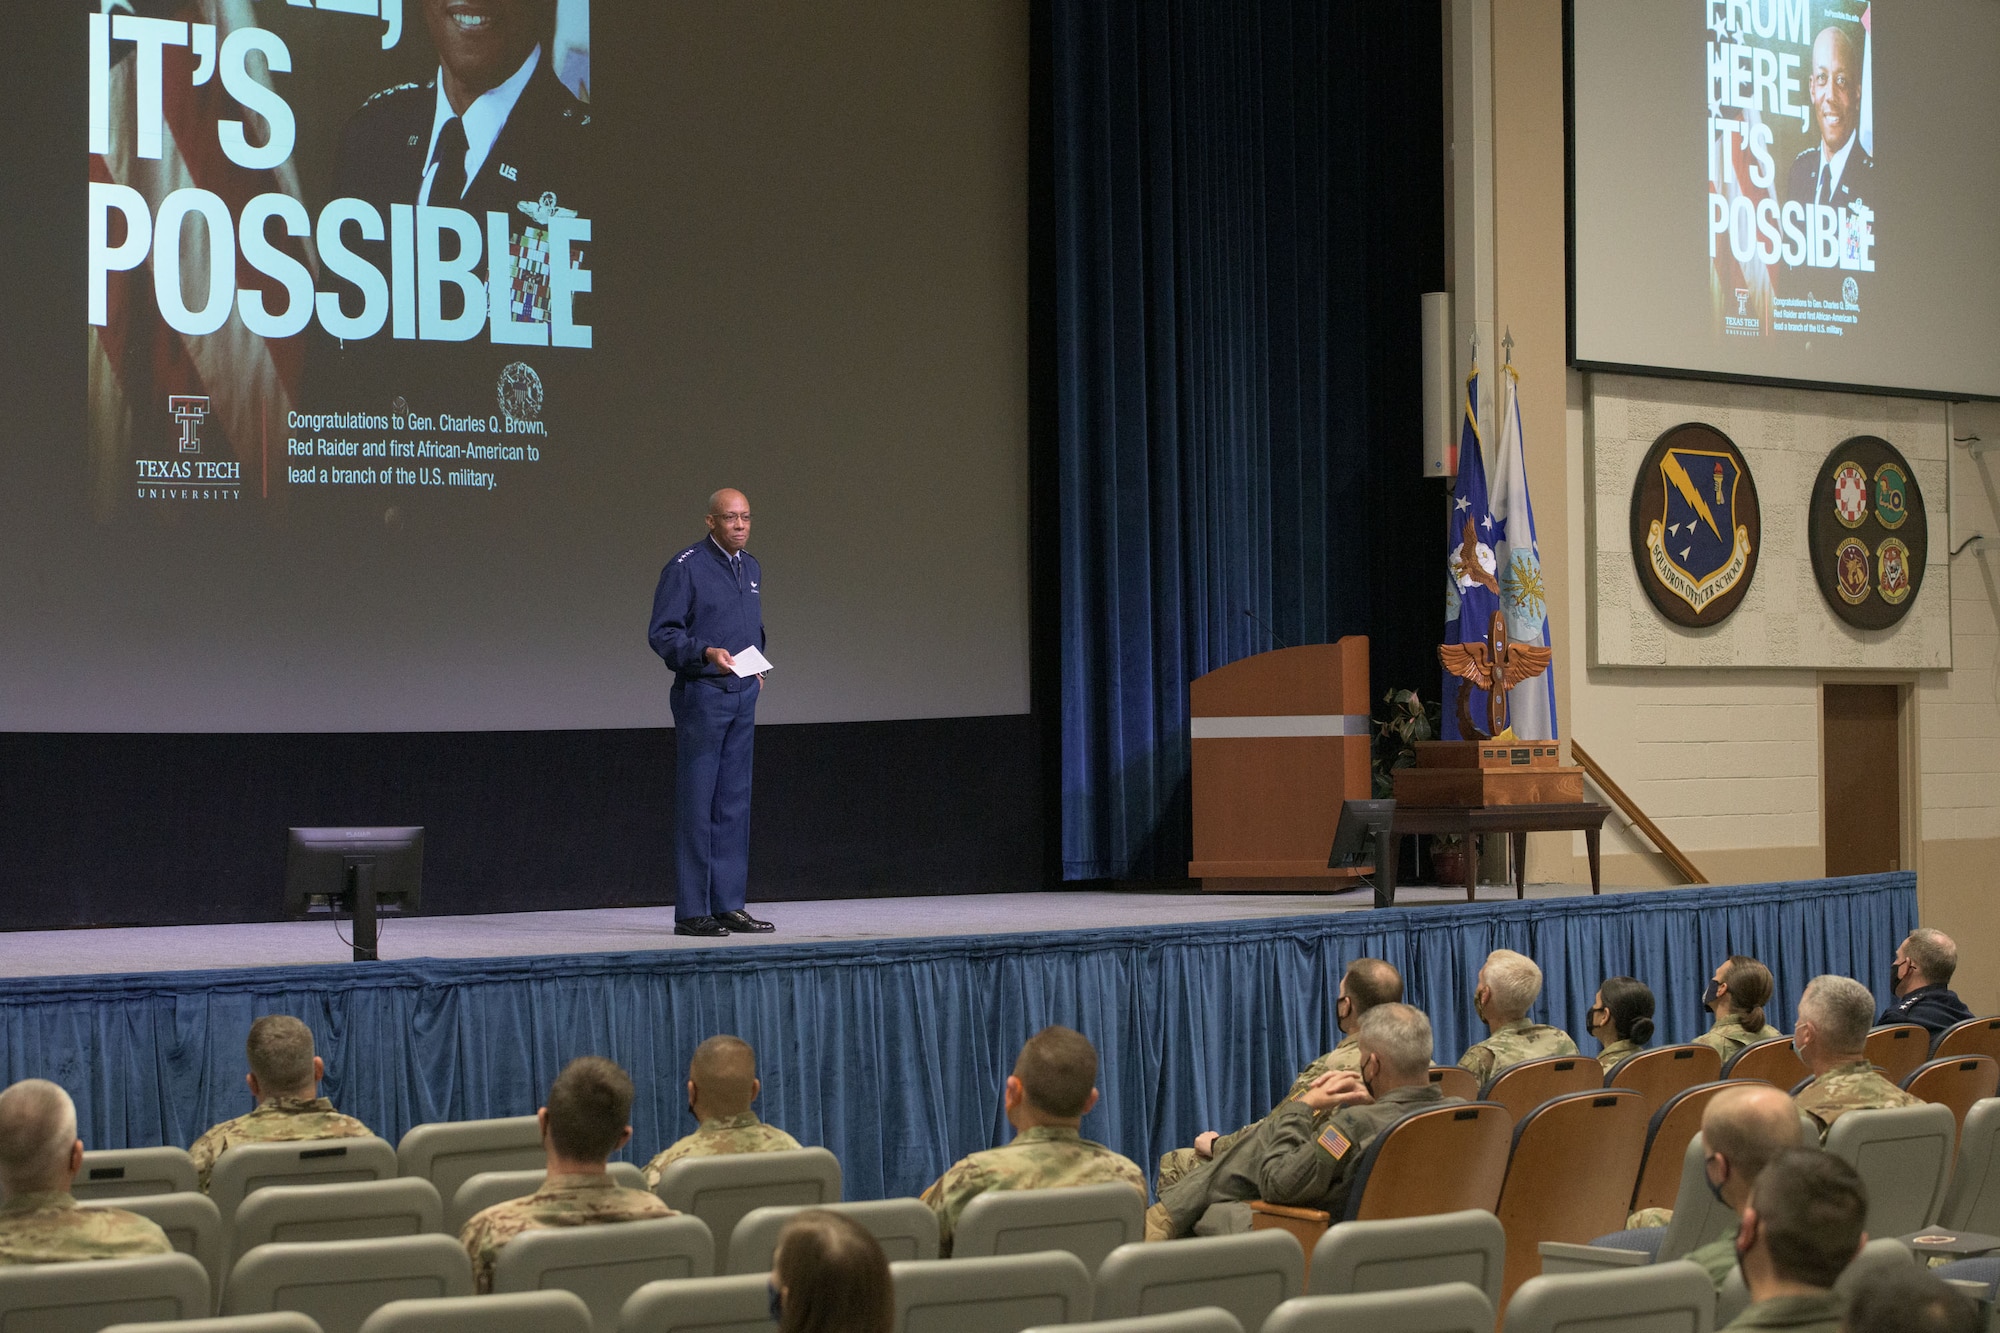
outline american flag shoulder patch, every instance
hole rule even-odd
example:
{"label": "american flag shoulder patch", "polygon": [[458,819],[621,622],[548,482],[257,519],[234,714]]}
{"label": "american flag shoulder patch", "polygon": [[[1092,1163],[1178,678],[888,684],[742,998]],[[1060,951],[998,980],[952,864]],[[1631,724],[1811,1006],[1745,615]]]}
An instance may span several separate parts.
{"label": "american flag shoulder patch", "polygon": [[1330,1124],[1316,1141],[1330,1156],[1337,1160],[1343,1159],[1347,1152],[1351,1150],[1353,1144],[1334,1126]]}

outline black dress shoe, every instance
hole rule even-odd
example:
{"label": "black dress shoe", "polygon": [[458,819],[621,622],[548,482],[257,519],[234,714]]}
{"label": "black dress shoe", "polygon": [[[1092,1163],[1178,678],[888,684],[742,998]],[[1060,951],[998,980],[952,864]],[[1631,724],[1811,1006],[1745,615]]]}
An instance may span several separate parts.
{"label": "black dress shoe", "polygon": [[675,935],[706,937],[722,937],[730,934],[730,927],[724,924],[723,920],[715,916],[703,916],[676,920],[674,930]]}
{"label": "black dress shoe", "polygon": [[751,917],[746,911],[739,909],[734,911],[717,914],[712,920],[729,932],[744,933],[772,933],[775,928],[772,923]]}

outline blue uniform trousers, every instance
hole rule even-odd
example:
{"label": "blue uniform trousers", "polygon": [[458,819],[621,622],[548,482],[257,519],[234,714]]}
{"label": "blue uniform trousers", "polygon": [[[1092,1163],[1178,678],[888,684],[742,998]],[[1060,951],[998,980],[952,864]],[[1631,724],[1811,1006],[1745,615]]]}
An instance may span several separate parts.
{"label": "blue uniform trousers", "polygon": [[677,679],[669,695],[676,726],[677,919],[683,920],[743,909],[747,895],[754,716],[761,683],[733,692],[701,680]]}

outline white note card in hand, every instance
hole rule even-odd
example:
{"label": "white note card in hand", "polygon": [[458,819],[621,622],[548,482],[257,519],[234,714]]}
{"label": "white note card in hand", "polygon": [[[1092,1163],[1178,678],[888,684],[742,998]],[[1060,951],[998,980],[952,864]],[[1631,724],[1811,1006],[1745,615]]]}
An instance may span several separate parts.
{"label": "white note card in hand", "polygon": [[756,646],[752,645],[733,654],[732,671],[738,677],[747,677],[761,674],[773,669],[769,661]]}

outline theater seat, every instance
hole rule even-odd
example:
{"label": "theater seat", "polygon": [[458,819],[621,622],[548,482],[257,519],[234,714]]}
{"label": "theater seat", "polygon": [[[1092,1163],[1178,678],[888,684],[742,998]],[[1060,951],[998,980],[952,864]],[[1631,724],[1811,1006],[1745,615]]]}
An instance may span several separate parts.
{"label": "theater seat", "polygon": [[1980,1100],[1992,1097],[2000,1090],[2000,1062],[1989,1056],[1970,1055],[1932,1060],[1920,1065],[1901,1081],[1904,1090],[1926,1102],[1950,1107],[1961,1132],[1970,1109]]}
{"label": "theater seat", "polygon": [[589,1226],[549,1228],[524,1232],[500,1247],[494,1260],[492,1287],[494,1294],[558,1289],[574,1293],[585,1302],[599,1330],[615,1329],[623,1303],[639,1288],[654,1281],[712,1276],[713,1248],[707,1226],[695,1217],[681,1216]]}
{"label": "theater seat", "polygon": [[1721,1074],[1724,1079],[1745,1079],[1763,1082],[1788,1092],[1803,1079],[1812,1076],[1799,1059],[1788,1035],[1746,1046],[1724,1063]]}
{"label": "theater seat", "polygon": [[324,1241],[421,1234],[442,1231],[442,1208],[435,1187],[419,1177],[334,1184],[268,1187],[246,1197],[237,1211],[231,1237],[232,1261],[265,1243]]}
{"label": "theater seat", "polygon": [[1568,1330],[1609,1330],[1623,1328],[1681,1329],[1689,1333],[1705,1333],[1714,1326],[1715,1288],[1702,1268],[1682,1260],[1642,1267],[1599,1273],[1531,1277],[1516,1290],[1507,1308],[1502,1326],[1504,1333],[1564,1333]]}
{"label": "theater seat", "polygon": [[1493,1306],[1480,1289],[1467,1283],[1456,1282],[1400,1290],[1342,1295],[1313,1295],[1284,1303],[1264,1324],[1263,1333],[1492,1333],[1494,1322]]}
{"label": "theater seat", "polygon": [[[1202,1307],[1196,1309],[1070,1324],[1044,1325],[1021,1333],[1246,1333],[1244,1326],[1227,1310],[1217,1307]],[[1257,1327],[1252,1325],[1247,1333],[1257,1333]]]}
{"label": "theater seat", "polygon": [[1114,1183],[1044,1189],[990,1190],[975,1197],[962,1211],[953,1233],[952,1255],[957,1258],[1063,1251],[1076,1255],[1092,1272],[1119,1246],[1144,1240],[1145,1198],[1131,1186]]}
{"label": "theater seat", "polygon": [[357,1333],[367,1316],[391,1300],[473,1295],[473,1282],[469,1257],[455,1238],[433,1233],[413,1237],[265,1244],[243,1256],[230,1271],[222,1303],[223,1314],[243,1314],[292,1309],[311,1316],[326,1333]]}
{"label": "theater seat", "polygon": [[1986,1098],[1971,1107],[1959,1137],[1953,1178],[1937,1220],[1941,1227],[1984,1234],[2000,1233],[2000,1098]]}
{"label": "theater seat", "polygon": [[[820,1206],[848,1217],[873,1235],[890,1261],[938,1259],[941,1241],[937,1215],[917,1197],[902,1198],[827,1204]],[[769,1273],[779,1235],[785,1225],[803,1209],[799,1207],[767,1207],[753,1210],[739,1221],[728,1246],[730,1268],[737,1273]]]}
{"label": "theater seat", "polygon": [[1539,1106],[1516,1127],[1496,1214],[1507,1234],[1507,1263],[1502,1299],[1503,1308],[1512,1292],[1538,1273],[1541,1262],[1539,1244],[1546,1241],[1581,1243],[1614,1230],[1623,1223],[1643,1148],[1646,1118],[1639,1095],[1620,1088],[1558,1097]]}
{"label": "theater seat", "polygon": [[359,1333],[594,1333],[590,1310],[579,1297],[569,1292],[552,1290],[481,1296],[399,1300],[380,1306],[363,1324]]}
{"label": "theater seat", "polygon": [[1595,1090],[1604,1086],[1602,1066],[1593,1057],[1577,1055],[1540,1058],[1519,1063],[1495,1073],[1482,1091],[1482,1100],[1497,1102],[1506,1107],[1517,1123],[1537,1107],[1552,1098],[1572,1093]]}
{"label": "theater seat", "polygon": [[1932,1059],[1963,1055],[1985,1054],[2000,1060],[2000,1017],[1987,1016],[1970,1019],[1951,1026],[1938,1035],[1931,1052]]}
{"label": "theater seat", "polygon": [[1189,1239],[1166,1244],[1132,1243],[1115,1248],[1096,1271],[1093,1310],[1099,1320],[1122,1319],[1214,1307],[1228,1312],[1243,1329],[1259,1329],[1275,1307],[1303,1293],[1305,1259],[1290,1237],[1271,1231],[1245,1234]]}
{"label": "theater seat", "polygon": [[72,1196],[81,1201],[144,1195],[199,1192],[198,1174],[190,1155],[179,1147],[150,1147],[146,1148],[86,1150],[81,1169],[71,1187]]}
{"label": "theater seat", "polygon": [[1311,1291],[1313,1295],[1344,1295],[1467,1282],[1481,1292],[1491,1307],[1501,1296],[1505,1265],[1506,1235],[1501,1223],[1489,1210],[1469,1209],[1430,1217],[1344,1222],[1329,1229],[1319,1240],[1311,1259]]}
{"label": "theater seat", "polygon": [[651,1282],[635,1290],[623,1305],[617,1326],[621,1333],[768,1333],[776,1327],[769,1317],[768,1271],[759,1274]]}
{"label": "theater seat", "polygon": [[546,1153],[541,1141],[538,1118],[534,1115],[424,1124],[410,1128],[396,1145],[399,1175],[427,1179],[437,1188],[440,1198],[448,1203],[465,1181],[482,1172],[526,1170],[545,1167]]}
{"label": "theater seat", "polygon": [[1930,1058],[1931,1032],[1918,1024],[1906,1023],[1875,1027],[1868,1033],[1864,1047],[1865,1058],[1885,1072],[1885,1076],[1899,1085]]}
{"label": "theater seat", "polygon": [[1947,1106],[1917,1106],[1847,1111],[1827,1131],[1825,1151],[1849,1163],[1864,1181],[1868,1203],[1867,1232],[1878,1237],[1903,1235],[1928,1225],[1935,1219],[1949,1180],[1956,1135],[1955,1121]]}
{"label": "theater seat", "polygon": [[685,1158],[667,1165],[654,1192],[674,1210],[699,1217],[708,1225],[715,1244],[715,1268],[726,1273],[728,1264],[727,1244],[738,1222],[753,1209],[768,1206],[809,1206],[840,1201],[842,1184],[840,1163],[827,1148],[812,1147],[782,1152],[750,1153]]}
{"label": "theater seat", "polygon": [[323,1333],[317,1323],[308,1317],[294,1312],[273,1312],[259,1315],[227,1316],[114,1325],[104,1329],[101,1333]]}
{"label": "theater seat", "polygon": [[1649,1119],[1639,1175],[1627,1211],[1634,1212],[1644,1209],[1675,1207],[1684,1175],[1684,1157],[1687,1144],[1699,1133],[1702,1117],[1710,1101],[1730,1087],[1756,1086],[1755,1080],[1729,1080],[1702,1085],[1676,1094],[1654,1109]]}
{"label": "theater seat", "polygon": [[179,1253],[135,1258],[0,1267],[0,1329],[31,1330],[35,1333],[93,1333],[118,1322],[165,1321],[205,1317],[212,1312],[208,1275],[196,1258]]}
{"label": "theater seat", "polygon": [[1677,1094],[1697,1086],[1718,1081],[1721,1077],[1721,1057],[1710,1047],[1695,1042],[1641,1051],[1622,1060],[1604,1075],[1603,1086],[1627,1088],[1640,1093],[1650,1116]]}
{"label": "theater seat", "polygon": [[379,1137],[362,1137],[248,1144],[227,1149],[217,1160],[212,1171],[208,1193],[217,1206],[226,1225],[233,1225],[235,1214],[246,1195],[265,1186],[323,1184],[390,1179],[398,1175],[394,1149]]}
{"label": "theater seat", "polygon": [[117,1207],[145,1216],[160,1226],[177,1252],[192,1256],[202,1264],[209,1277],[211,1293],[220,1296],[226,1271],[226,1236],[219,1211],[208,1197],[199,1193],[180,1192],[171,1194],[152,1194],[96,1200],[85,1203],[86,1207]]}
{"label": "theater seat", "polygon": [[895,1333],[1014,1333],[1038,1325],[1085,1322],[1093,1316],[1093,1291],[1090,1273],[1073,1253],[1056,1251],[976,1258],[899,1262],[891,1265],[896,1307]]}

